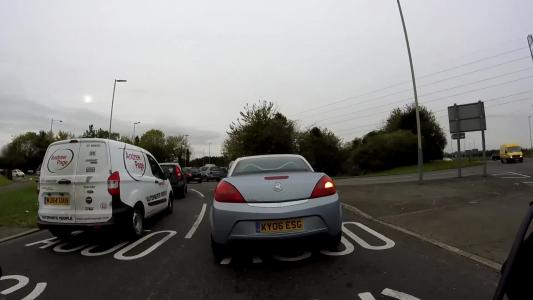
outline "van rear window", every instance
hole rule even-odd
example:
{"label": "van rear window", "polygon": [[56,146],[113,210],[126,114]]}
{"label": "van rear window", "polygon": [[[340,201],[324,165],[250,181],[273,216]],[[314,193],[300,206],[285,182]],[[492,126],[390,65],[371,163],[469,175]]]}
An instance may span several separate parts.
{"label": "van rear window", "polygon": [[74,175],[75,171],[77,156],[79,149],[79,144],[55,144],[57,145],[50,146],[48,150],[43,163],[44,167],[43,169],[45,173],[52,175]]}

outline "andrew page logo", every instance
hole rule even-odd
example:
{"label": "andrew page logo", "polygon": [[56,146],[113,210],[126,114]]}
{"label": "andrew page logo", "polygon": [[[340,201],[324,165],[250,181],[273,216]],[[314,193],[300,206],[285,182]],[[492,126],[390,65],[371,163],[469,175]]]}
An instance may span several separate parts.
{"label": "andrew page logo", "polygon": [[55,151],[54,151],[50,157],[48,161],[48,170],[52,173],[54,173],[60,170],[64,169],[69,166],[73,159],[74,155],[73,151],[69,149],[59,149]]}
{"label": "andrew page logo", "polygon": [[127,161],[127,165],[133,166],[136,171],[138,171],[143,172],[145,168],[145,163],[142,154],[137,153],[129,151],[125,151],[125,157]]}

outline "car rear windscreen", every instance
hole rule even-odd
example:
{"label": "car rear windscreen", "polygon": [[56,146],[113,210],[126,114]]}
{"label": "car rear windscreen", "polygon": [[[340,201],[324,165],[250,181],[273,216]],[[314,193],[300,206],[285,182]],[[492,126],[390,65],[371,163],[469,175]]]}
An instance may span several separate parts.
{"label": "car rear windscreen", "polygon": [[257,158],[250,158],[239,161],[235,167],[233,171],[232,176],[236,176],[241,175],[262,173],[281,172],[311,172],[311,170],[306,162],[302,159],[298,157],[259,157]]}

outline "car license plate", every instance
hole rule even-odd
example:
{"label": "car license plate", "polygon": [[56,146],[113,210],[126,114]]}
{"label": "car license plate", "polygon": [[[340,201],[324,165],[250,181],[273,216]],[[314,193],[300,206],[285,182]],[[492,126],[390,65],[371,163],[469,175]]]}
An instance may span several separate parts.
{"label": "car license plate", "polygon": [[256,222],[256,233],[276,233],[291,232],[304,231],[304,221],[300,218],[296,219],[276,220],[270,221],[266,221]]}
{"label": "car license plate", "polygon": [[45,204],[48,205],[69,205],[69,197],[67,196],[48,196],[46,197],[45,198]]}

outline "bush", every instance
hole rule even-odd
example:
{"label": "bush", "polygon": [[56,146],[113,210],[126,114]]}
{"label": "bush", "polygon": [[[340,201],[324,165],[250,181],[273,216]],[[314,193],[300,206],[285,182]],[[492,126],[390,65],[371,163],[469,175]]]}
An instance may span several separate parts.
{"label": "bush", "polygon": [[357,147],[352,156],[355,170],[376,171],[407,165],[417,164],[417,136],[410,131],[402,130],[398,130],[392,132],[376,134],[366,137],[364,143]]}

